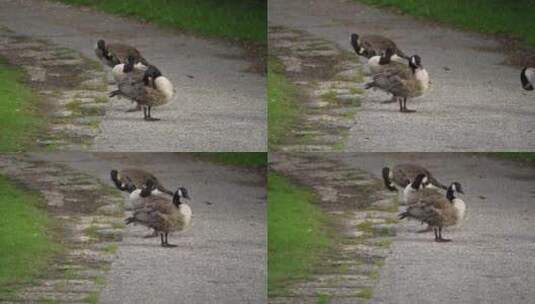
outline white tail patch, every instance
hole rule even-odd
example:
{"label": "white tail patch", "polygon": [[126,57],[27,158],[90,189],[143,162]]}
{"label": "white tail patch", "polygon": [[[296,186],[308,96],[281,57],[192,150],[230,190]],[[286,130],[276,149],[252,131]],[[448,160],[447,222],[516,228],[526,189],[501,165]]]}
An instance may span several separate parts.
{"label": "white tail patch", "polygon": [[157,89],[163,94],[164,94],[167,100],[170,101],[174,95],[174,89],[173,85],[166,77],[162,76],[155,78],[155,84]]}

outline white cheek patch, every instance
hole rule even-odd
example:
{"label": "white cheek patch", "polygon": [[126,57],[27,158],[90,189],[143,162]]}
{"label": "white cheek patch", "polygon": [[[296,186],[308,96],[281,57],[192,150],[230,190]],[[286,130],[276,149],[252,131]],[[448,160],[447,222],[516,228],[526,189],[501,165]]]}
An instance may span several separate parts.
{"label": "white cheek patch", "polygon": [[178,193],[179,197],[183,197],[183,193],[181,189],[178,189]]}
{"label": "white cheek patch", "polygon": [[454,183],[452,186],[452,189],[455,193],[457,191],[456,186]]}

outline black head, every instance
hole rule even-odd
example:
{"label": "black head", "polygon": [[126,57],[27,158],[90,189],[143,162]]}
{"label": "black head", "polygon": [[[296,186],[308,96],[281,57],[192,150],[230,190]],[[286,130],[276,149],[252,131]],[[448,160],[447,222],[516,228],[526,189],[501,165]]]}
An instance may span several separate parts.
{"label": "black head", "polygon": [[424,179],[428,179],[427,178],[425,174],[420,174],[416,176],[416,177],[413,182],[412,180],[411,187],[416,190],[422,188],[424,180]]}
{"label": "black head", "polygon": [[383,53],[379,62],[381,65],[387,64],[391,62],[391,58],[394,54],[394,50],[390,48],[387,48]]}
{"label": "black head", "polygon": [[350,41],[353,48],[358,55],[364,56],[366,55],[364,50],[360,45],[359,39],[359,35],[353,33],[352,32]]}
{"label": "black head", "polygon": [[133,56],[129,55],[124,65],[123,70],[124,73],[129,73],[133,71],[134,69],[135,59]]}
{"label": "black head", "polygon": [[105,50],[106,46],[105,45],[105,41],[101,39],[97,41],[97,45],[98,49]]}
{"label": "black head", "polygon": [[411,55],[409,62],[409,66],[414,70],[422,67],[421,60],[420,56],[418,55],[413,55],[412,57]]}
{"label": "black head", "polygon": [[448,187],[446,195],[448,199],[448,200],[453,201],[454,198],[455,200],[455,195],[456,191],[458,193],[464,194],[464,192],[460,183],[456,182],[454,182]]}
{"label": "black head", "polygon": [[143,184],[140,195],[142,197],[146,197],[150,195],[155,188],[155,182],[151,179],[149,179]]}
{"label": "black head", "polygon": [[114,169],[112,169],[110,173],[110,174],[112,181],[116,182],[117,180],[118,182],[118,171]]}
{"label": "black head", "polygon": [[526,90],[530,91],[534,90],[534,85],[531,83],[530,82],[527,75],[528,69],[528,67],[526,67],[522,70],[521,75],[521,79],[522,87]]}
{"label": "black head", "polygon": [[155,86],[154,80],[162,75],[159,69],[154,66],[150,65],[144,73],[144,75],[143,80],[145,85],[148,86],[151,82],[154,89],[156,85]]}

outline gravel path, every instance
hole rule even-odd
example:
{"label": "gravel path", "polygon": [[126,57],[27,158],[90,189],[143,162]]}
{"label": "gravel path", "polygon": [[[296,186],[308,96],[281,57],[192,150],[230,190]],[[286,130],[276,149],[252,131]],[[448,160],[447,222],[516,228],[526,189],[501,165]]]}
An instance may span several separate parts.
{"label": "gravel path", "polygon": [[419,112],[409,115],[400,113],[397,105],[380,103],[389,98],[384,94],[371,92],[363,102],[362,108],[357,115],[357,122],[350,131],[344,151],[467,151],[526,150],[535,148],[535,123],[533,119],[535,112],[534,95],[522,90],[519,77],[520,69],[501,64],[505,58],[498,42],[478,34],[462,32],[415,20],[409,17],[396,15],[349,1],[307,0],[270,0],[269,21],[271,26],[284,26],[306,31],[321,38],[337,43],[342,48],[350,50],[349,37],[351,32],[383,34],[395,40],[407,54],[419,53],[432,79],[432,89],[425,96],[410,102],[411,107]]}
{"label": "gravel path", "polygon": [[100,125],[101,133],[96,137],[92,150],[104,151],[262,151],[266,149],[265,77],[245,71],[249,68],[249,62],[245,61],[241,49],[223,42],[202,39],[181,34],[177,31],[167,29],[86,9],[73,8],[62,4],[33,0],[5,0],[0,2],[0,25],[24,35],[45,39],[80,52],[90,58],[94,58],[93,47],[99,38],[133,44],[174,83],[177,93],[172,104],[154,110],[154,116],[163,119],[156,123],[143,121],[141,113],[124,113],[132,105],[124,100],[111,100],[106,109],[106,116]]}
{"label": "gravel path", "polygon": [[379,177],[381,168],[385,165],[393,165],[400,162],[416,162],[425,166],[445,184],[455,180],[461,182],[466,193],[463,197],[467,205],[467,218],[461,229],[446,232],[446,237],[451,238],[452,243],[434,243],[432,234],[418,234],[413,232],[422,228],[418,223],[403,221],[391,247],[392,253],[386,260],[371,303],[530,303],[534,297],[535,271],[535,240],[532,219],[535,215],[534,195],[535,168],[510,161],[498,160],[471,154],[374,154],[334,155],[335,160],[342,160],[352,167],[366,170]]}
{"label": "gravel path", "polygon": [[170,236],[170,243],[177,244],[178,248],[166,249],[159,247],[159,239],[145,239],[141,237],[149,231],[141,226],[128,226],[106,280],[106,284],[100,298],[100,303],[262,303],[266,301],[265,276],[266,235],[265,224],[266,193],[264,177],[257,173],[197,161],[187,156],[173,153],[165,154],[109,153],[102,154],[74,153],[56,153],[52,154],[37,154],[36,157],[68,165],[99,178],[109,184],[109,170],[114,167],[118,168],[136,166],[141,163],[171,189],[182,184],[188,189],[192,198],[191,206],[194,214],[192,226],[188,231]]}

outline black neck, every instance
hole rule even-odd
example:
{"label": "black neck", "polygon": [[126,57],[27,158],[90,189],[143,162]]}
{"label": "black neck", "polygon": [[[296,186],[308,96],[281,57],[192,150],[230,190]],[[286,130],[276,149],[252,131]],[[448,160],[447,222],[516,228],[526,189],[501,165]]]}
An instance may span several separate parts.
{"label": "black neck", "polygon": [[455,198],[454,192],[453,189],[450,188],[452,187],[448,188],[446,195],[447,198],[450,202],[454,200]]}

